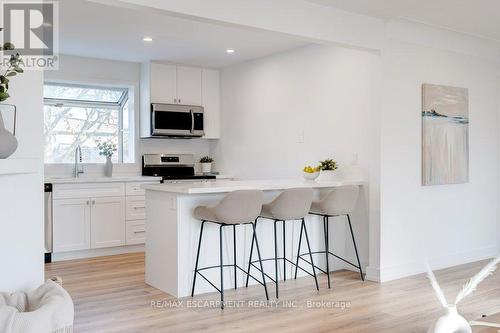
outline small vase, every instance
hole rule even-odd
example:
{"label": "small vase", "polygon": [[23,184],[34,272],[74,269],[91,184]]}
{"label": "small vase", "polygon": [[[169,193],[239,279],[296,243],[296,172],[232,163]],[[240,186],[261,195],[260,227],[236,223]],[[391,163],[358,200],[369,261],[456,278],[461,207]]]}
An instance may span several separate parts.
{"label": "small vase", "polygon": [[446,314],[442,316],[428,329],[427,333],[447,333],[451,332],[458,333],[472,333],[471,327],[467,320],[458,313],[455,305],[449,305],[446,309]]}
{"label": "small vase", "polygon": [[106,177],[112,177],[113,171],[113,164],[111,160],[111,157],[107,157],[106,160],[106,162],[104,168],[104,173]]}
{"label": "small vase", "polygon": [[211,173],[212,165],[212,163],[201,163],[202,169],[202,173],[207,174],[207,173]]}
{"label": "small vase", "polygon": [[12,133],[5,129],[4,123],[3,120],[1,113],[0,114],[0,159],[5,159],[9,157],[16,151],[18,144],[18,142],[16,138]]}
{"label": "small vase", "polygon": [[321,170],[318,179],[320,181],[332,181],[336,179],[337,170]]}

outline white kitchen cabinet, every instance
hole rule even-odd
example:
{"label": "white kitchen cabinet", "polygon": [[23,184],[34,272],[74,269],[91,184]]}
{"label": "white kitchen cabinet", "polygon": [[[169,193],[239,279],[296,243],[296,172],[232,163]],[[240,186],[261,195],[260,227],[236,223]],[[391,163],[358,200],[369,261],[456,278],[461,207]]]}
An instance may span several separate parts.
{"label": "white kitchen cabinet", "polygon": [[168,64],[151,63],[149,68],[150,74],[149,78],[150,98],[151,103],[159,103],[170,104],[177,103],[177,66]]}
{"label": "white kitchen cabinet", "polygon": [[91,229],[91,201],[87,198],[69,199],[54,200],[53,207],[53,233],[54,237],[53,242],[54,252],[62,252],[69,251],[90,249],[91,245],[91,237],[90,233]]}
{"label": "white kitchen cabinet", "polygon": [[211,139],[219,139],[221,134],[220,133],[221,120],[220,111],[220,73],[218,70],[208,69],[203,69],[202,76],[202,104],[204,108],[204,125],[205,134],[204,138]]}
{"label": "white kitchen cabinet", "polygon": [[126,228],[126,244],[129,245],[133,245],[144,244],[145,242],[145,220],[138,220],[136,221],[127,221]]}
{"label": "white kitchen cabinet", "polygon": [[119,246],[125,245],[125,197],[105,197],[103,198],[93,198],[91,205],[91,248],[99,248]]}
{"label": "white kitchen cabinet", "polygon": [[200,68],[183,66],[177,66],[177,103],[187,105],[195,105],[197,106],[202,105],[202,71]]}
{"label": "white kitchen cabinet", "polygon": [[159,183],[157,181],[134,181],[130,182],[55,184],[53,188],[53,221],[54,253],[73,251],[104,248],[144,243],[145,235],[145,200],[144,191],[141,186],[145,184]]}
{"label": "white kitchen cabinet", "polygon": [[220,122],[220,71],[213,69],[205,69],[194,67],[180,65],[159,63],[144,63],[141,68],[140,129],[141,137],[146,138],[151,137],[151,103],[180,104],[202,106],[204,107],[205,138],[212,139],[217,139],[221,137]]}
{"label": "white kitchen cabinet", "polygon": [[145,211],[145,204],[146,206],[145,196],[133,196],[131,197],[127,197],[126,200],[126,219],[129,220],[143,220],[146,218]]}

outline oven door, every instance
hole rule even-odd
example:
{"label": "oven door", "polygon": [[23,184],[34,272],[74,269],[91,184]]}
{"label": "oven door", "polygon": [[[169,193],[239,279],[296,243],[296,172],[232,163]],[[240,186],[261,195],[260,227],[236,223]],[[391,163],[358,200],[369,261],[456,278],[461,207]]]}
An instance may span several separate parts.
{"label": "oven door", "polygon": [[152,104],[151,107],[152,136],[159,136],[184,137],[200,137],[204,135],[204,120],[203,107],[197,106],[176,105],[164,104]]}

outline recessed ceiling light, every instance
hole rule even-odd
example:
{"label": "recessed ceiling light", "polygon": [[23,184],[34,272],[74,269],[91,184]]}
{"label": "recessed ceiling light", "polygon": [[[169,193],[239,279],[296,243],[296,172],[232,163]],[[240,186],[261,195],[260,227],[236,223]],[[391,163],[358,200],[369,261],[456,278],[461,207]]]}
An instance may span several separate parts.
{"label": "recessed ceiling light", "polygon": [[152,42],[153,40],[153,38],[149,36],[147,36],[143,38],[143,41],[148,42]]}
{"label": "recessed ceiling light", "polygon": [[226,53],[231,54],[235,53],[235,50],[233,49],[226,49]]}

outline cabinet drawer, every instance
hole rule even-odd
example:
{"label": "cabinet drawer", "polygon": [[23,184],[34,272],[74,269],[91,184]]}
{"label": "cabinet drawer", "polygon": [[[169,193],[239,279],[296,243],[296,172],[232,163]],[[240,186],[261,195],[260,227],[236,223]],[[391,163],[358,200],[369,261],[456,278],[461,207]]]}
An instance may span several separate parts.
{"label": "cabinet drawer", "polygon": [[110,197],[125,196],[125,183],[83,183],[81,184],[55,184],[53,187],[53,199],[91,198],[106,197]]}
{"label": "cabinet drawer", "polygon": [[149,182],[132,182],[126,183],[126,195],[129,196],[136,196],[145,195],[145,190],[141,188],[142,185],[147,184],[157,184],[160,182],[158,181],[153,181]]}
{"label": "cabinet drawer", "polygon": [[129,220],[142,220],[146,218],[145,211],[145,207],[146,203],[145,198],[144,196],[134,196],[130,197],[130,196],[126,198],[126,219]]}
{"label": "cabinet drawer", "polygon": [[145,221],[143,220],[140,220],[136,221],[127,221],[126,226],[126,245],[143,244],[145,243]]}

